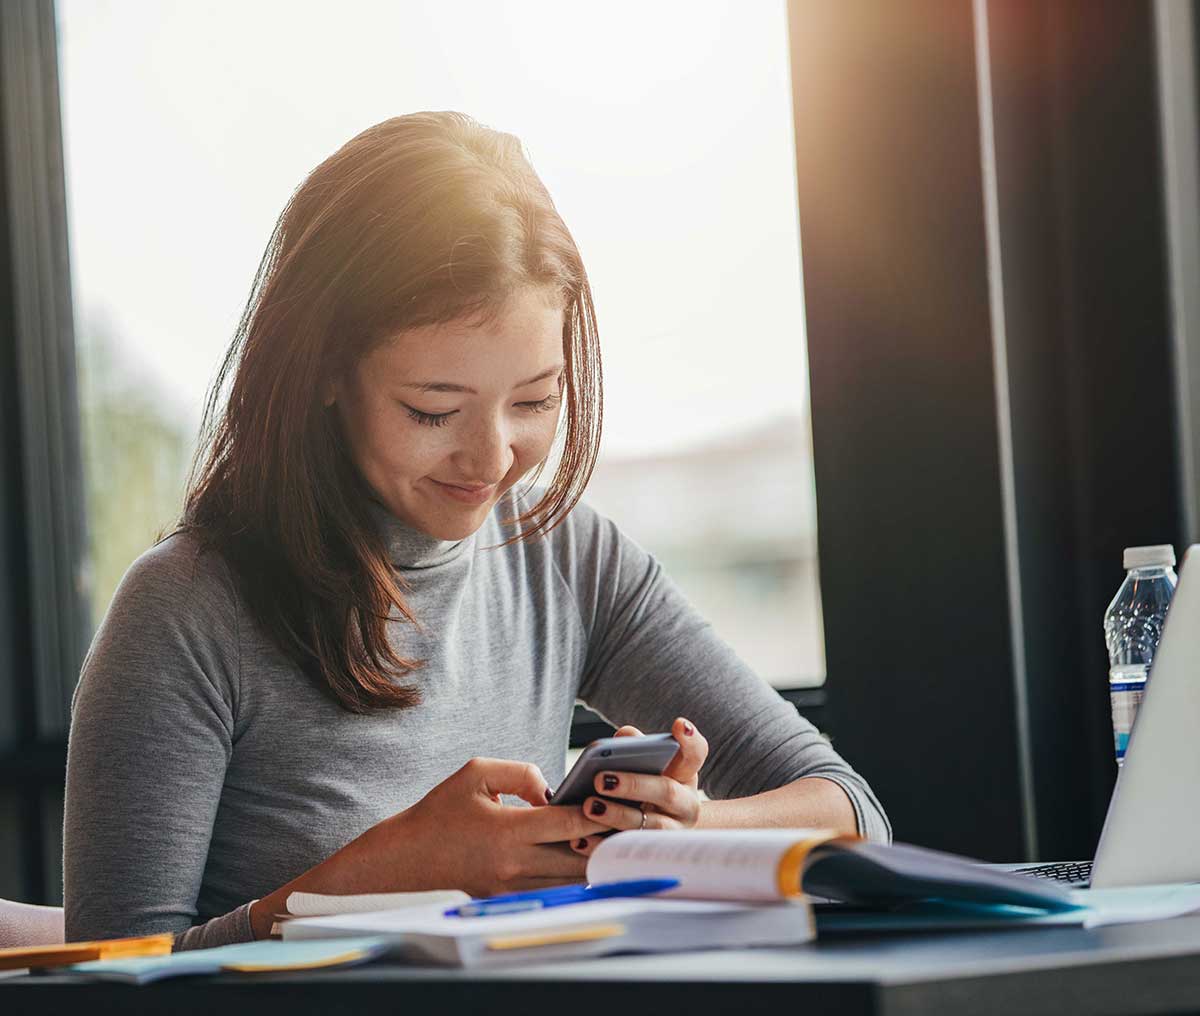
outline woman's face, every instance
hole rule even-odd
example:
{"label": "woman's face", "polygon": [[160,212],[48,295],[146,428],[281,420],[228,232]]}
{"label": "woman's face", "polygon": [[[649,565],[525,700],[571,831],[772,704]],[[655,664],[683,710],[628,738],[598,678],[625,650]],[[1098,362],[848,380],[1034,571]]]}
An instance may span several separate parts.
{"label": "woman's face", "polygon": [[563,364],[563,311],[540,289],[516,292],[493,322],[480,326],[457,322],[408,329],[368,353],[330,392],[358,468],[384,504],[402,521],[438,539],[460,540],[478,529],[499,497],[549,454],[559,417]]}

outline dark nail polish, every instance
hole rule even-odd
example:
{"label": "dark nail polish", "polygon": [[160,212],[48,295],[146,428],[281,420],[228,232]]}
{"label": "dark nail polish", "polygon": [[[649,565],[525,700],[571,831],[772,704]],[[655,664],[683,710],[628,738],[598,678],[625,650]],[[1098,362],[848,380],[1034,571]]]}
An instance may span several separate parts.
{"label": "dark nail polish", "polygon": [[615,775],[609,774],[605,774],[602,779],[603,788],[606,790],[614,790],[618,785],[618,779]]}
{"label": "dark nail polish", "polygon": [[691,736],[695,733],[695,729],[690,722],[685,722],[684,730],[685,736]]}
{"label": "dark nail polish", "polygon": [[549,802],[553,799],[553,794],[552,789],[546,788],[544,794],[545,792],[545,799]]}
{"label": "dark nail polish", "polygon": [[602,801],[597,800],[592,802],[590,810],[591,814],[597,816],[605,814],[606,810],[606,804]]}
{"label": "dark nail polish", "polygon": [[588,842],[586,838],[582,838],[577,841],[576,845],[577,849],[582,850],[587,848]]}

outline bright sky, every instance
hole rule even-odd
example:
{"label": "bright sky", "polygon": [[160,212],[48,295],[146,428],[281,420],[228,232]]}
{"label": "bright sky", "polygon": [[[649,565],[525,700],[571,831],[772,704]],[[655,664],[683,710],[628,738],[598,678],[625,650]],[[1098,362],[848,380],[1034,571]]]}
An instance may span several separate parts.
{"label": "bright sky", "polygon": [[195,420],[205,388],[231,338],[268,236],[289,195],[309,171],[358,131],[394,115],[424,109],[457,109],[522,138],[583,253],[595,291],[606,373],[605,453],[612,455],[674,448],[781,414],[808,413],[784,0],[550,2],[342,0],[336,5],[276,0],[207,0],[202,4],[161,0],[58,0],[72,269],[79,320],[101,313],[110,321],[139,367],[173,409]]}

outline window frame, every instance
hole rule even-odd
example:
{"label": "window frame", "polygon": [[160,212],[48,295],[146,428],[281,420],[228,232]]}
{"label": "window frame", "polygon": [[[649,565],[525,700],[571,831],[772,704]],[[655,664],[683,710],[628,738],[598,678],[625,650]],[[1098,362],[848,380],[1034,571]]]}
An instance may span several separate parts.
{"label": "window frame", "polygon": [[0,377],[0,520],[5,540],[0,553],[0,645],[5,646],[3,679],[15,722],[1,732],[0,786],[16,795],[23,884],[27,898],[56,898],[60,880],[45,849],[45,826],[56,788],[61,788],[70,700],[90,633],[85,587],[86,545],[67,226],[55,12],[52,0],[17,0],[0,6],[0,129],[4,149],[2,215],[5,224],[3,329],[0,333],[0,361],[7,368]]}

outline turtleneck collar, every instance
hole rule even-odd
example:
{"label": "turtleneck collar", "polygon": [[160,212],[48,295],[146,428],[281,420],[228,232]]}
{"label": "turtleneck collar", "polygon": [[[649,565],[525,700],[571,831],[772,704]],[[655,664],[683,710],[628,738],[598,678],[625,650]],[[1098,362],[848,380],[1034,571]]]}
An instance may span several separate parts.
{"label": "turtleneck collar", "polygon": [[456,559],[471,546],[475,538],[474,533],[459,541],[448,541],[435,538],[401,520],[375,498],[370,497],[369,508],[383,534],[393,566],[402,569],[419,569],[437,566]]}

